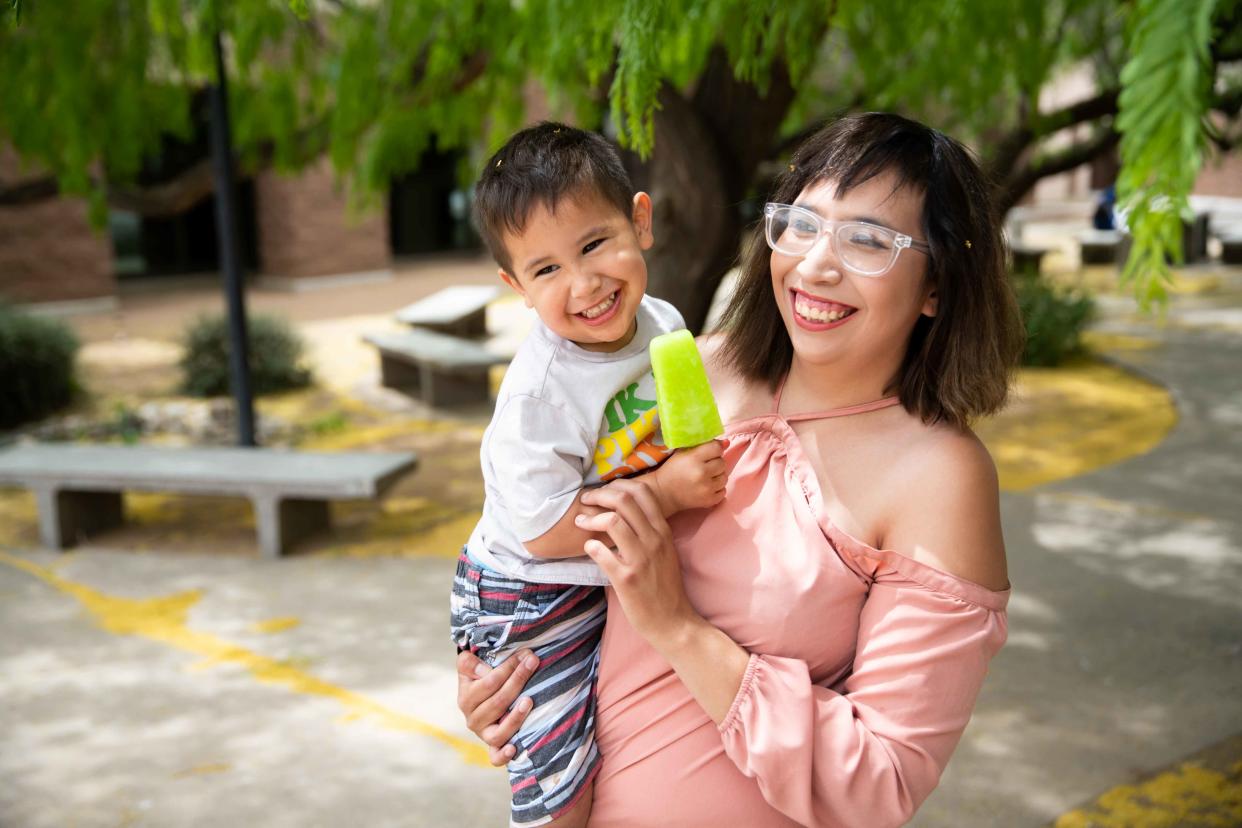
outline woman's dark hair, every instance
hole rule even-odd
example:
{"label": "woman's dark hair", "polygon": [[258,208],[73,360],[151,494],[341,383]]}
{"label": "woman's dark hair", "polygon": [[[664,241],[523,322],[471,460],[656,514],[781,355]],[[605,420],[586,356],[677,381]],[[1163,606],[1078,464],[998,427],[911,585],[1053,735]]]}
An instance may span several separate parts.
{"label": "woman's dark hair", "polygon": [[[796,150],[786,171],[776,179],[770,201],[793,204],[803,190],[823,180],[834,182],[837,198],[870,179],[890,171],[897,175],[897,188],[908,187],[923,194],[922,233],[930,248],[926,277],[939,298],[935,317],[918,317],[897,376],[891,378],[889,390],[899,396],[903,406],[929,423],[944,421],[960,427],[1003,406],[1023,341],[1022,323],[1006,273],[1007,254],[987,182],[971,153],[957,141],[910,119],[884,112],[846,116],[816,133]],[[738,286],[720,322],[725,335],[722,356],[744,376],[776,386],[792,364],[793,348],[773,293],[769,251],[761,222],[744,252]]]}
{"label": "woman's dark hair", "polygon": [[552,212],[561,198],[590,193],[603,199],[629,218],[631,214],[632,184],[617,151],[611,143],[599,134],[553,122],[542,122],[516,133],[488,160],[475,187],[473,210],[475,225],[496,261],[508,271],[512,271],[510,256],[503,243],[504,233],[521,235],[531,211],[540,203]]}

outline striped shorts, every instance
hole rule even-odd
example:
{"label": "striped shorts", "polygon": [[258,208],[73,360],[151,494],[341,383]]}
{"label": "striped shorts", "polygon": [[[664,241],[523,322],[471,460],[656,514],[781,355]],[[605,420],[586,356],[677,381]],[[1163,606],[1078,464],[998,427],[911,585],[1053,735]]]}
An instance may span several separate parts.
{"label": "striped shorts", "polygon": [[463,551],[458,560],[451,599],[451,632],[458,649],[468,649],[493,667],[523,648],[530,648],[540,659],[539,667],[526,686],[524,695],[532,698],[534,707],[511,742],[518,750],[508,766],[511,789],[511,827],[520,828],[545,824],[568,810],[587,789],[599,767],[600,758],[594,739],[595,711],[595,684],[601,639],[606,613],[606,599],[603,587],[534,583],[511,578],[472,562]]}

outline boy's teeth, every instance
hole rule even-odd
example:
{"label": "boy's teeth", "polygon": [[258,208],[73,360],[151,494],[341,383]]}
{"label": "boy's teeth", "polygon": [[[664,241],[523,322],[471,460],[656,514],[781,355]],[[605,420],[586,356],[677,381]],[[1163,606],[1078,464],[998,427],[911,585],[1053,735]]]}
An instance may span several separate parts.
{"label": "boy's teeth", "polygon": [[599,316],[611,308],[617,297],[617,293],[614,292],[599,304],[582,312],[581,315],[587,318],[594,318]]}

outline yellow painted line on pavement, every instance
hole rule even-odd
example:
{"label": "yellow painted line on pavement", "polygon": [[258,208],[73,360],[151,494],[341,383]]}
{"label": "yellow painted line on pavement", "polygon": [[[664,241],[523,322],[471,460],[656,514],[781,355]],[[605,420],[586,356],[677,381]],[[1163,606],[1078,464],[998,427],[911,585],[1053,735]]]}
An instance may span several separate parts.
{"label": "yellow painted line on pavement", "polygon": [[996,462],[1002,489],[1014,492],[1073,477],[1146,453],[1161,443],[1177,423],[1177,410],[1167,390],[1110,364],[1086,360],[1052,369],[1027,368],[1020,371],[1011,406],[1001,414],[982,421],[975,426]]}
{"label": "yellow painted line on pavement", "polygon": [[1221,771],[1195,762],[1186,762],[1143,783],[1120,786],[1107,792],[1089,806],[1064,814],[1053,823],[1053,828],[1198,828],[1234,828],[1242,824],[1242,760]]}
{"label": "yellow painted line on pavement", "polygon": [[173,778],[186,778],[210,774],[227,772],[231,769],[231,765],[226,763],[211,763],[197,766],[173,773]]}
{"label": "yellow painted line on pavement", "polygon": [[254,623],[251,627],[251,631],[259,633],[275,633],[282,632],[300,625],[301,621],[295,617],[282,617]]}
{"label": "yellow painted line on pavement", "polygon": [[39,578],[52,587],[78,600],[90,613],[94,621],[108,632],[119,635],[136,635],[203,657],[208,663],[235,663],[245,668],[260,682],[283,686],[297,693],[333,699],[345,708],[346,720],[369,719],[391,729],[429,736],[455,749],[467,764],[490,767],[486,749],[473,741],[461,738],[433,725],[384,706],[361,695],[322,680],[287,662],[276,660],[209,634],[189,629],[187,622],[188,611],[203,597],[200,589],[162,597],[138,599],[110,596],[79,583],[61,577],[48,568],[1,551],[0,562]]}

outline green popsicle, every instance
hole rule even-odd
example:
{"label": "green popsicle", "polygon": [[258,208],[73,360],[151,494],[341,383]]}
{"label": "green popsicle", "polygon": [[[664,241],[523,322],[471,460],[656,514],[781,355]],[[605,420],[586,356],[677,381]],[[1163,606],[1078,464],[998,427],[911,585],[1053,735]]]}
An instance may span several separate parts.
{"label": "green popsicle", "polygon": [[650,358],[654,374],[660,425],[665,445],[671,448],[693,447],[709,441],[724,433],[718,409],[697,347],[691,332],[685,329],[654,337],[650,343]]}

